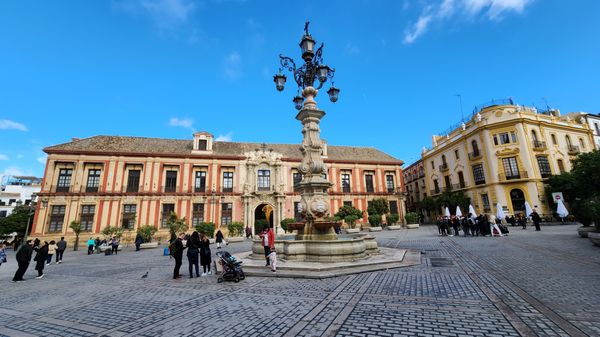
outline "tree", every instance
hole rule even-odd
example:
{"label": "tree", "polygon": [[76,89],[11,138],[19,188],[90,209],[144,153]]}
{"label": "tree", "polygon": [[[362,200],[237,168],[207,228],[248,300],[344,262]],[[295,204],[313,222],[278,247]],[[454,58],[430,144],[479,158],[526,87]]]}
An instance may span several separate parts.
{"label": "tree", "polygon": [[345,221],[350,227],[350,228],[354,228],[355,223],[358,219],[362,218],[364,213],[360,210],[350,205],[345,205],[339,209],[337,213],[335,213],[335,216]]}
{"label": "tree", "polygon": [[448,207],[451,212],[455,211],[457,206],[464,210],[468,210],[471,201],[469,197],[468,197],[462,192],[455,192],[446,190],[437,197],[436,196],[435,200],[439,210],[440,207]]}
{"label": "tree", "polygon": [[436,214],[438,213],[440,208],[437,204],[435,199],[431,197],[427,196],[426,198],[425,196],[421,202],[421,208],[425,210],[430,214]]}
{"label": "tree", "polygon": [[12,213],[6,217],[0,218],[0,237],[7,236],[17,232],[17,237],[22,237],[24,236],[31,213],[33,210],[33,206],[17,206],[13,208]]}
{"label": "tree", "polygon": [[82,230],[82,227],[80,222],[75,220],[70,223],[69,228],[71,228],[76,236],[74,246],[74,251],[78,251],[79,237]]}
{"label": "tree", "polygon": [[389,205],[387,199],[383,198],[376,198],[378,199],[373,199],[369,204],[367,211],[369,215],[383,215],[388,213],[389,211]]}
{"label": "tree", "polygon": [[244,224],[241,222],[231,222],[228,226],[229,236],[234,237],[242,236],[242,234],[244,230]]}
{"label": "tree", "polygon": [[151,242],[153,238],[153,237],[157,230],[154,226],[150,225],[146,225],[144,226],[140,226],[137,231],[137,235],[139,233],[142,238],[143,243]]}
{"label": "tree", "polygon": [[187,226],[185,217],[183,218],[179,218],[177,214],[175,212],[171,212],[168,219],[167,223],[168,223],[170,235],[170,238],[169,242],[172,242],[176,240],[177,234],[179,232],[181,232],[187,229]]}

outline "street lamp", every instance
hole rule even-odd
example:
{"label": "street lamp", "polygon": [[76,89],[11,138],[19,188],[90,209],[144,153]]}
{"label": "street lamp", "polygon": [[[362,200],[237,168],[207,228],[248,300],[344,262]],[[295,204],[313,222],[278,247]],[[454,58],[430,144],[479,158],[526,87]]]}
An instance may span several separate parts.
{"label": "street lamp", "polygon": [[323,42],[315,52],[316,41],[312,37],[308,31],[309,22],[306,22],[303,36],[300,43],[300,47],[302,52],[302,58],[305,63],[301,66],[297,68],[293,59],[279,54],[281,67],[276,75],[273,76],[277,91],[283,91],[287,77],[281,72],[285,69],[291,72],[300,90],[302,90],[302,97],[298,95],[292,100],[297,110],[301,110],[303,104],[312,103],[312,100],[305,101],[306,96],[303,90],[309,87],[315,87],[316,90],[321,89],[328,79],[332,82],[332,86],[327,92],[331,102],[335,103],[338,99],[340,89],[333,86],[333,80],[335,69],[323,63],[322,54]]}
{"label": "street lamp", "polygon": [[29,231],[30,224],[32,215],[35,214],[35,209],[37,197],[37,193],[32,193],[31,196],[30,210],[29,211],[27,223],[26,225],[26,229],[21,245],[25,244],[27,242],[27,238]]}

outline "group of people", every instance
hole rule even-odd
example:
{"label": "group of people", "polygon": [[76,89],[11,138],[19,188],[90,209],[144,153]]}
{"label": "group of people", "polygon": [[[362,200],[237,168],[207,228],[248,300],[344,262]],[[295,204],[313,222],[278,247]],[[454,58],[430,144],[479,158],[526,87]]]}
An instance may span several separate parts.
{"label": "group of people", "polygon": [[24,281],[23,277],[29,266],[34,251],[37,252],[33,260],[36,262],[35,269],[38,273],[37,279],[40,279],[44,277],[44,266],[52,264],[52,257],[56,255],[56,264],[62,263],[63,254],[67,247],[67,243],[62,236],[61,240],[57,242],[53,240],[49,242],[45,241],[42,242],[38,239],[33,240],[28,240],[17,249],[16,258],[18,264],[18,268],[12,280],[14,282]]}
{"label": "group of people", "polygon": [[[87,241],[87,245],[88,249],[87,252],[89,256],[95,252],[100,253],[100,247],[104,245],[108,245],[111,249],[111,254],[117,254],[120,243],[120,239],[116,236],[112,236],[112,238],[108,241],[104,239],[102,241],[98,236],[95,240],[91,236]],[[137,247],[137,242],[136,245],[136,250],[140,250]]]}
{"label": "group of people", "polygon": [[[189,277],[193,278],[195,270],[196,277],[206,276],[212,274],[211,267],[212,258],[211,257],[210,240],[205,234],[201,234],[195,231],[190,235],[186,235],[185,233],[181,233],[169,246],[170,254],[175,260],[175,265],[173,273],[173,279],[177,279],[181,277],[180,270],[182,263],[184,250],[187,249],[186,255],[188,260]],[[221,245],[223,238],[221,233],[221,239],[217,248],[221,248],[220,243]],[[203,269],[202,275],[200,274],[199,265],[201,265]],[[186,242],[184,247],[183,243],[184,239]]]}
{"label": "group of people", "polygon": [[[459,236],[459,231],[462,230],[464,236],[503,236],[509,233],[508,228],[502,223],[502,219],[497,218],[492,223],[486,214],[481,214],[476,217],[471,212],[466,216],[439,216],[436,223],[437,224],[439,235],[444,236]],[[527,227],[527,217],[521,214],[514,216],[506,216],[505,221],[512,226],[520,226],[525,230]],[[537,212],[533,211],[530,215],[534,224],[536,231],[540,231],[540,226],[541,218]]]}

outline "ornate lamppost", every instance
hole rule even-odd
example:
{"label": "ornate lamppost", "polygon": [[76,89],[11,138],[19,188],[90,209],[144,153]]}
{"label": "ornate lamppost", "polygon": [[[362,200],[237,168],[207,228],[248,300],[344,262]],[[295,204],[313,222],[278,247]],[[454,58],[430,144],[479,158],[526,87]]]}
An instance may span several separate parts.
{"label": "ornate lamppost", "polygon": [[283,68],[291,72],[302,96],[298,95],[293,98],[296,109],[300,110],[296,117],[302,124],[303,141],[300,147],[302,154],[302,161],[298,169],[304,179],[298,184],[301,192],[301,214],[304,219],[304,226],[299,232],[298,239],[327,239],[336,238],[332,223],[325,222],[323,218],[329,214],[329,202],[326,190],[332,185],[325,177],[327,170],[322,158],[322,151],[323,143],[320,137],[319,123],[326,113],[318,108],[314,99],[325,83],[330,80],[332,85],[327,92],[332,103],[337,101],[340,90],[333,85],[334,69],[324,64],[322,58],[323,44],[315,51],[316,42],[308,31],[309,22],[306,22],[303,36],[300,43],[304,64],[298,68],[292,58],[280,55],[280,61],[281,67],[278,74],[273,77],[278,91],[283,91],[286,80],[286,76],[282,74]]}

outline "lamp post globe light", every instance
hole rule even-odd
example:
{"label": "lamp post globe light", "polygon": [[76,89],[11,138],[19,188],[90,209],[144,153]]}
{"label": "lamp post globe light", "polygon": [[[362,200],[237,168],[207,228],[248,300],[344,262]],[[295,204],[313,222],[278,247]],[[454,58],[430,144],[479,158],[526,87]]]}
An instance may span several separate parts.
{"label": "lamp post globe light", "polygon": [[300,42],[301,54],[304,64],[298,68],[293,59],[287,56],[279,55],[281,67],[278,74],[274,76],[277,91],[283,91],[286,80],[286,76],[282,73],[283,69],[291,72],[298,87],[298,93],[292,100],[298,112],[296,119],[302,123],[303,140],[300,149],[302,153],[302,160],[297,170],[302,174],[302,179],[298,186],[301,192],[301,215],[304,225],[299,231],[297,239],[308,240],[328,240],[335,239],[336,235],[333,227],[334,223],[324,219],[329,213],[330,204],[328,198],[327,191],[332,185],[325,177],[327,170],[322,158],[323,143],[320,137],[320,121],[326,113],[318,108],[314,98],[326,82],[331,81],[331,87],[327,92],[332,103],[337,101],[340,90],[333,85],[334,69],[323,63],[322,55],[323,49],[323,44],[315,50],[316,42],[308,31],[308,22],[305,23],[304,34]]}

